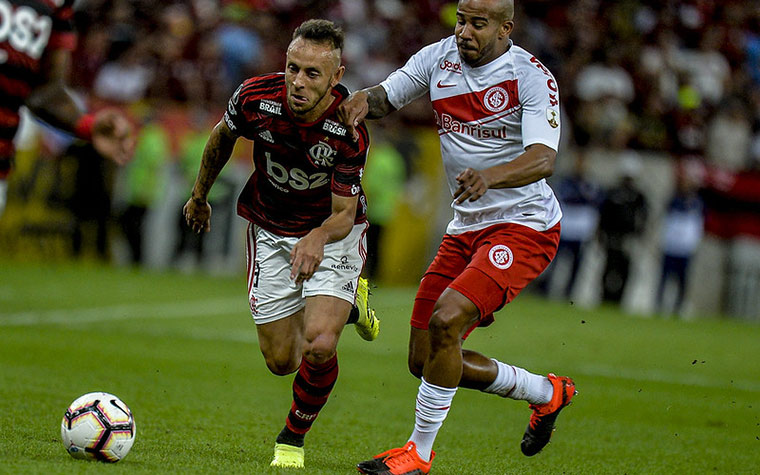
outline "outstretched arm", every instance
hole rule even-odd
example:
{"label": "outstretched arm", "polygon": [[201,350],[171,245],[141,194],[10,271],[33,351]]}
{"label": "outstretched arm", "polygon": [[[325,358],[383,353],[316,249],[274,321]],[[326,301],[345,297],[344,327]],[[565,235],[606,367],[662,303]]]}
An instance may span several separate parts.
{"label": "outstretched arm", "polygon": [[133,131],[130,122],[121,114],[112,110],[101,111],[94,115],[85,114],[78,106],[71,93],[65,86],[65,79],[70,63],[70,53],[64,50],[52,50],[44,55],[41,71],[44,76],[44,82],[33,90],[25,103],[32,113],[51,125],[92,142],[97,152],[119,164],[123,164],[131,157],[134,147]]}
{"label": "outstretched arm", "polygon": [[213,129],[205,147],[199,171],[189,199],[182,209],[187,223],[195,232],[210,231],[210,225],[211,207],[207,200],[209,192],[222,169],[229,160],[238,137],[229,128],[222,119]]}
{"label": "outstretched arm", "polygon": [[396,110],[389,101],[385,90],[380,84],[372,87],[360,90],[353,93],[339,105],[337,112],[338,118],[345,124],[355,140],[358,139],[358,132],[356,128],[365,118],[370,119],[379,119]]}
{"label": "outstretched arm", "polygon": [[501,164],[482,170],[467,168],[456,177],[459,185],[454,195],[457,205],[467,200],[476,201],[490,188],[514,188],[526,185],[547,177],[553,174],[556,155],[556,151],[543,144],[535,144],[528,147],[525,152],[511,162]]}

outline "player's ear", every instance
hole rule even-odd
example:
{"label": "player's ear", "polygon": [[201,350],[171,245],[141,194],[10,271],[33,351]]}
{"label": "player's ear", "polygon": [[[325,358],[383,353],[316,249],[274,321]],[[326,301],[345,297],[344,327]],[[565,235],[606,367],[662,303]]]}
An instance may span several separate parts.
{"label": "player's ear", "polygon": [[510,20],[506,20],[508,21],[505,21],[501,24],[499,34],[499,38],[502,39],[506,37],[508,38],[509,36],[512,32],[514,28],[514,22]]}
{"label": "player's ear", "polygon": [[333,75],[333,77],[331,81],[331,87],[335,87],[340,81],[342,78],[345,71],[345,67],[346,66],[340,65]]}

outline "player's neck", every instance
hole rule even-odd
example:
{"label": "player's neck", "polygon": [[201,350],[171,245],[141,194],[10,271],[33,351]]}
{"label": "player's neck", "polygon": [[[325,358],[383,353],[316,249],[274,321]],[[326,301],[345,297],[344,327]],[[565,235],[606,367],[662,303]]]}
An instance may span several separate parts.
{"label": "player's neck", "polygon": [[293,114],[296,119],[301,122],[306,123],[314,122],[322,116],[329,108],[333,104],[335,97],[332,93],[332,89],[330,89],[315,107],[304,114]]}
{"label": "player's neck", "polygon": [[469,64],[469,66],[474,68],[486,65],[497,59],[509,51],[512,45],[512,41],[508,38],[507,38],[505,43],[499,44],[495,47],[493,51],[483,57],[474,64]]}

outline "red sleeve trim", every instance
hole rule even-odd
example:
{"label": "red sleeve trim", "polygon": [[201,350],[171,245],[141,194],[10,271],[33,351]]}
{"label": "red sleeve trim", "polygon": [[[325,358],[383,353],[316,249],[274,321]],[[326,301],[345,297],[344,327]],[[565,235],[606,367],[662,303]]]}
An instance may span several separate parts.
{"label": "red sleeve trim", "polygon": [[74,133],[76,137],[89,141],[91,141],[95,118],[94,114],[86,114],[80,117],[75,126]]}
{"label": "red sleeve trim", "polygon": [[71,51],[75,50],[77,45],[77,35],[72,32],[68,32],[64,33],[56,33],[52,34],[50,39],[47,45],[52,49],[61,49]]}

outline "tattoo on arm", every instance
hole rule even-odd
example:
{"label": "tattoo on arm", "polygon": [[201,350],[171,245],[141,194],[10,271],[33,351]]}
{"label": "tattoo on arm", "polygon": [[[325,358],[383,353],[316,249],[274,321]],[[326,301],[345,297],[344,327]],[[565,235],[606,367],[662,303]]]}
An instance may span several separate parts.
{"label": "tattoo on arm", "polygon": [[197,178],[192,193],[192,198],[197,201],[205,202],[209,192],[219,174],[230,158],[236,141],[236,137],[228,133],[224,133],[220,128],[226,128],[225,123],[221,122],[214,128],[204,149],[203,156]]}
{"label": "tattoo on arm", "polygon": [[369,109],[367,116],[368,119],[378,119],[383,117],[396,110],[389,101],[385,90],[382,86],[378,85],[373,87],[366,89]]}

